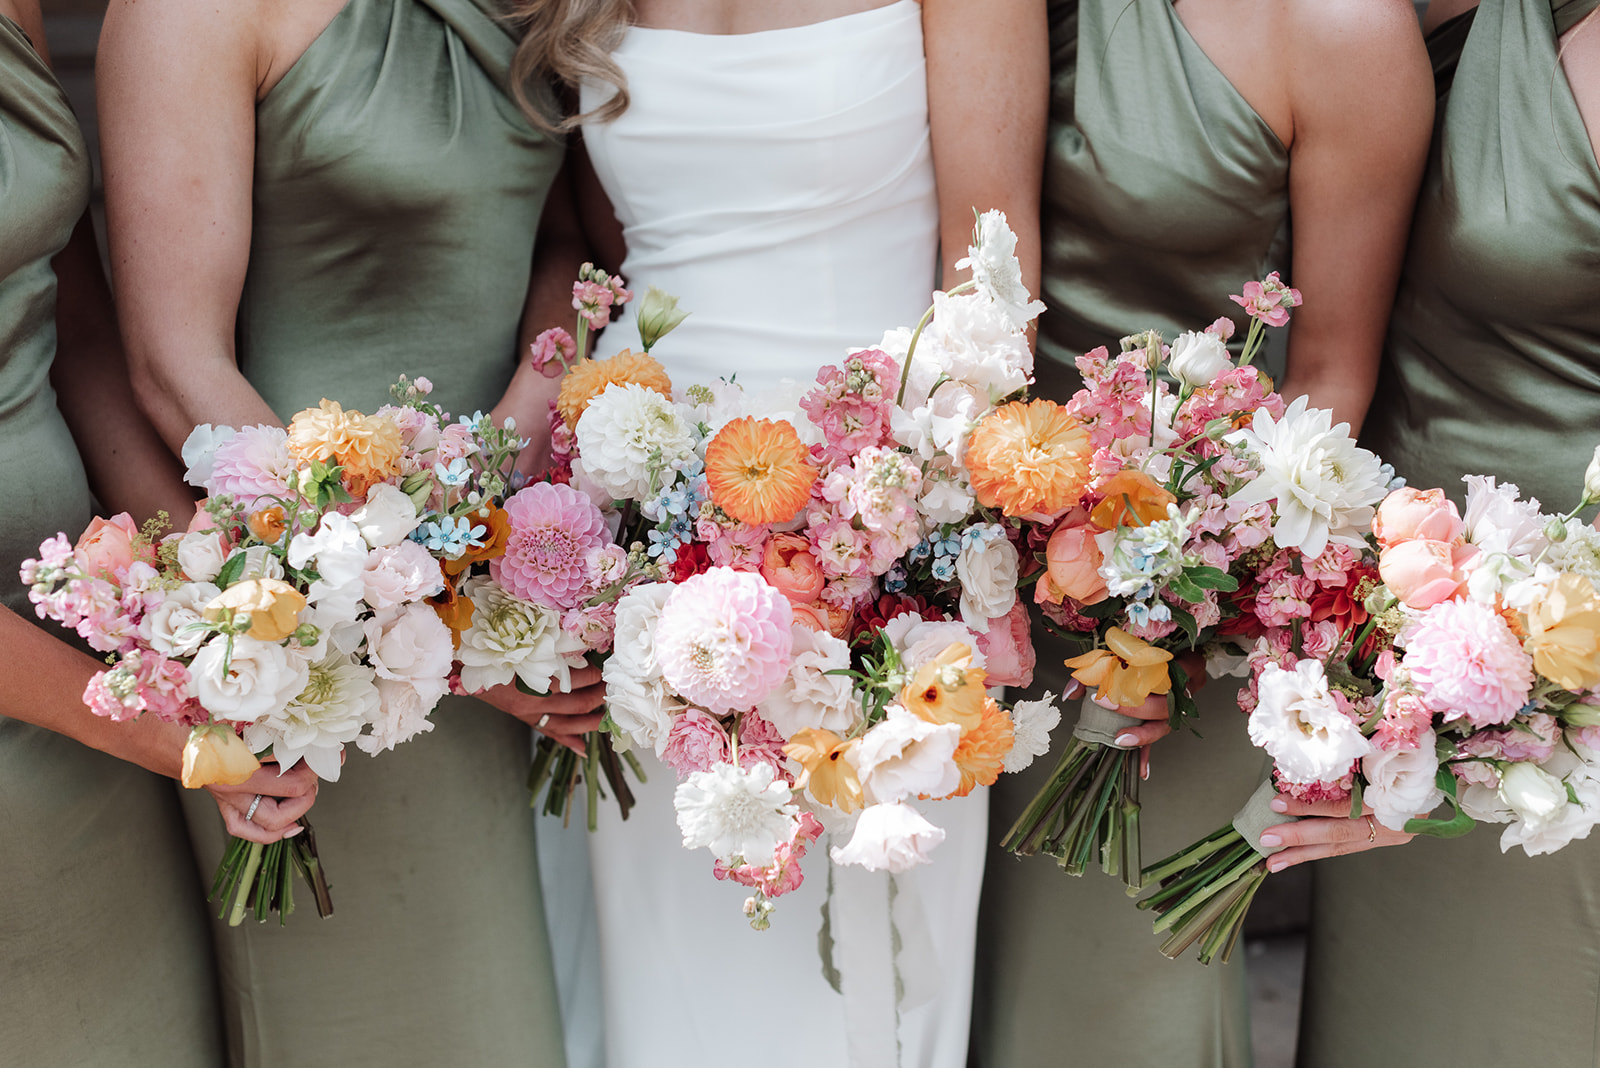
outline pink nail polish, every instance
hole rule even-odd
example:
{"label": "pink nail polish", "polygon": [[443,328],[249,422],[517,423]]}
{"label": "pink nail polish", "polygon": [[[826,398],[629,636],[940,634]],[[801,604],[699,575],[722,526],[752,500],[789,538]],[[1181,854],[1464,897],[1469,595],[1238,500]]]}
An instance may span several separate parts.
{"label": "pink nail polish", "polygon": [[1275,812],[1284,813],[1288,810],[1288,803],[1281,799],[1276,798],[1269,803],[1269,807]]}
{"label": "pink nail polish", "polygon": [[1117,736],[1114,740],[1115,746],[1127,748],[1135,746],[1139,742],[1136,735],[1129,733],[1125,733]]}
{"label": "pink nail polish", "polygon": [[300,834],[305,829],[301,824],[296,824],[286,831],[283,836],[286,839],[294,837]]}
{"label": "pink nail polish", "polygon": [[1268,833],[1263,833],[1259,840],[1261,845],[1267,847],[1277,847],[1283,844],[1281,837],[1277,835]]}

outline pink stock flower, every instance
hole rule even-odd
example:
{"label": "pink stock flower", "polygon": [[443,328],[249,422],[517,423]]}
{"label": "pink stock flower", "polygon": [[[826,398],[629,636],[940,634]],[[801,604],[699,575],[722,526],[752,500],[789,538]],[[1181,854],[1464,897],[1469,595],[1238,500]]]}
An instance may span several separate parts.
{"label": "pink stock flower", "polygon": [[600,330],[610,323],[611,309],[616,296],[610,286],[592,281],[581,281],[574,283],[572,305],[586,321],[592,330]]}
{"label": "pink stock flower", "polygon": [[1354,782],[1354,775],[1359,764],[1357,763],[1342,777],[1336,780],[1298,784],[1285,780],[1274,771],[1274,782],[1279,792],[1305,803],[1312,803],[1328,801],[1342,802],[1349,800]]}
{"label": "pink stock flower", "polygon": [[759,571],[764,558],[764,549],[770,527],[766,524],[740,524],[730,527],[719,527],[711,538],[707,539],[707,551],[713,564],[745,571]]}
{"label": "pink stock flower", "polygon": [[803,875],[799,861],[806,855],[808,845],[820,837],[824,829],[820,822],[809,812],[800,812],[796,818],[791,839],[776,846],[773,864],[763,867],[746,864],[730,866],[719,860],[714,865],[714,876],[720,880],[730,880],[753,889],[759,889],[767,898],[774,898],[795,890],[803,883]]}
{"label": "pink stock flower", "polygon": [[505,554],[491,562],[491,577],[511,593],[524,600],[560,608],[571,608],[589,594],[586,564],[589,550],[610,544],[605,521],[597,506],[584,494],[566,485],[538,483],[526,487],[506,500],[505,508],[511,527]]}
{"label": "pink stock flower", "polygon": [[696,772],[707,771],[727,759],[728,736],[717,719],[696,708],[691,708],[674,717],[660,758],[675,770],[680,780]]}
{"label": "pink stock flower", "polygon": [[1286,325],[1290,319],[1288,309],[1302,305],[1301,292],[1283,285],[1278,273],[1274,270],[1262,282],[1251,281],[1244,284],[1242,295],[1231,295],[1229,299],[1244,308],[1250,317],[1259,319],[1267,326],[1280,327]]}
{"label": "pink stock flower", "polygon": [[576,342],[564,328],[554,327],[541,332],[530,347],[530,360],[535,369],[546,377],[554,377],[562,373],[570,366],[576,355]]}
{"label": "pink stock flower", "polygon": [[1447,722],[1464,717],[1477,728],[1508,723],[1525,705],[1535,677],[1532,660],[1502,617],[1493,610],[1469,600],[1443,602],[1427,610],[1407,637],[1403,662],[1418,693],[1431,709],[1442,714]]}
{"label": "pink stock flower", "polygon": [[1124,357],[1112,360],[1102,346],[1077,359],[1076,363],[1087,384],[1068,401],[1067,411],[1089,431],[1091,443],[1097,450],[1109,447],[1118,440],[1148,437],[1151,423],[1147,373],[1141,361]]}
{"label": "pink stock flower", "polygon": [[565,632],[583,642],[586,648],[592,651],[604,651],[610,649],[613,643],[615,627],[615,601],[592,606],[580,606],[566,610],[562,615],[562,627]]}
{"label": "pink stock flower", "polygon": [[1019,598],[1007,616],[989,620],[989,630],[977,636],[978,647],[986,659],[987,685],[1031,688],[1037,657],[1031,638],[1031,622],[1025,602]]}
{"label": "pink stock flower", "polygon": [[1210,333],[1225,341],[1231,338],[1236,328],[1232,319],[1225,317],[1220,317],[1207,327],[1205,332]]}
{"label": "pink stock flower", "polygon": [[1417,748],[1419,737],[1431,726],[1432,712],[1416,694],[1389,687],[1384,694],[1383,715],[1371,737],[1373,744],[1386,751]]}
{"label": "pink stock flower", "polygon": [[656,657],[665,681],[688,701],[718,714],[752,708],[787,678],[792,654],[792,611],[788,600],[753,573],[715,567],[679,582],[663,604],[656,632]]}
{"label": "pink stock flower", "polygon": [[739,764],[746,769],[756,763],[766,763],[772,766],[775,777],[792,783],[792,779],[787,770],[787,757],[783,750],[786,740],[775,726],[755,711],[745,713],[740,722],[739,737]]}
{"label": "pink stock flower", "polygon": [[824,367],[817,374],[817,386],[802,397],[800,404],[824,436],[824,443],[813,447],[813,454],[818,460],[846,462],[863,449],[882,445],[890,432],[890,416],[894,408],[893,399],[898,388],[900,369],[896,361],[881,350],[869,349],[852,354],[842,366]]}
{"label": "pink stock flower", "polygon": [[1522,722],[1505,731],[1501,749],[1504,759],[1542,764],[1554,755],[1560,744],[1560,729],[1555,718],[1546,713],[1535,713]]}
{"label": "pink stock flower", "polygon": [[870,565],[870,542],[865,532],[857,531],[847,518],[833,518],[820,523],[813,523],[806,529],[817,560],[825,575],[837,578],[867,575]]}

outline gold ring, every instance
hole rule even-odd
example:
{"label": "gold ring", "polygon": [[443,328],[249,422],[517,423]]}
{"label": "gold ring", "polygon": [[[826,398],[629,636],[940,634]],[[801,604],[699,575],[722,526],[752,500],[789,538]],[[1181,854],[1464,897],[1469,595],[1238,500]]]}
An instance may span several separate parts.
{"label": "gold ring", "polygon": [[1372,815],[1368,815],[1364,817],[1368,825],[1369,832],[1368,843],[1376,842],[1376,835],[1375,824],[1374,824]]}
{"label": "gold ring", "polygon": [[551,718],[550,712],[542,715],[536,724],[536,729],[543,730],[547,725]]}

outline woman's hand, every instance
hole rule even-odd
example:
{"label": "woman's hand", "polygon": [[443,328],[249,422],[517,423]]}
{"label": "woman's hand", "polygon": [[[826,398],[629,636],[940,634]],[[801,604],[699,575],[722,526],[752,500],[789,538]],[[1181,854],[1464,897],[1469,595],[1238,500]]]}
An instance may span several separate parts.
{"label": "woman's hand", "polygon": [[1392,830],[1377,822],[1370,807],[1364,806],[1362,817],[1349,819],[1350,805],[1348,801],[1303,802],[1281,794],[1269,804],[1273,811],[1301,817],[1301,821],[1269,827],[1260,837],[1262,846],[1284,846],[1283,850],[1268,859],[1268,870],[1275,872],[1307,861],[1360,852],[1384,846],[1398,845],[1410,841],[1415,835]]}
{"label": "woman's hand", "polygon": [[280,773],[279,765],[268,758],[258,771],[243,783],[236,785],[211,784],[205,787],[218,806],[230,835],[253,842],[266,844],[297,835],[302,830],[296,822],[313,806],[320,780],[303,761],[297,762],[290,770]]}
{"label": "woman's hand", "polygon": [[571,691],[540,696],[523,693],[512,683],[489,688],[473,695],[520,720],[580,755],[585,752],[581,736],[598,728],[604,716],[597,709],[604,703],[605,693],[600,670],[591,666],[571,672]]}
{"label": "woman's hand", "polygon": [[[1139,706],[1103,706],[1124,716],[1143,721],[1140,725],[1127,728],[1116,736],[1115,743],[1120,748],[1142,748],[1141,761],[1141,779],[1149,779],[1149,746],[1172,732],[1168,696],[1152,694]],[[1194,653],[1181,653],[1175,659],[1187,674],[1187,691],[1192,696],[1203,686],[1207,678],[1204,658]],[[1069,698],[1074,694],[1070,691],[1065,696]]]}

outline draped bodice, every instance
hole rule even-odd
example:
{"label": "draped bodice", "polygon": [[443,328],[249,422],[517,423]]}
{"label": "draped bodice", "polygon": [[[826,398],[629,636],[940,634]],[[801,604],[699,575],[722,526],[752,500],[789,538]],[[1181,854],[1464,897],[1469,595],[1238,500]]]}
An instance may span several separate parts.
{"label": "draped bodice", "polygon": [[[1275,134],[1196,44],[1167,0],[1050,0],[1052,92],[1043,203],[1043,296],[1049,310],[1040,318],[1040,353],[1067,363],[1089,349],[1150,326],[1167,333],[1199,328],[1237,308],[1226,299],[1246,281],[1274,269],[1287,271],[1288,152]],[[1061,374],[1063,388],[1076,377],[1040,360],[1040,380]]]}
{"label": "draped bodice", "polygon": [[515,41],[493,12],[470,0],[351,0],[258,105],[251,252],[237,327],[240,368],[282,418],[328,395],[368,411],[387,400],[387,386],[398,372],[431,376],[435,400],[452,412],[486,409],[500,397],[518,359],[516,336],[527,291],[537,222],[563,151],[559,143],[538,133],[505,92]]}
{"label": "draped bodice", "polygon": [[1443,26],[1433,45],[1448,45],[1450,54],[1435,55],[1436,66],[1453,73],[1437,114],[1435,137],[1389,333],[1385,363],[1365,437],[1404,476],[1419,486],[1442,486],[1459,500],[1463,472],[1496,473],[1556,510],[1574,505],[1585,466],[1600,440],[1600,165],[1558,59],[1557,35],[1597,6],[1597,0],[1484,0],[1469,22]]}
{"label": "draped bodice", "polygon": [[[888,327],[913,324],[927,306],[936,271],[938,221],[930,149],[920,7],[914,0],[901,0],[886,7],[790,29],[722,36],[632,27],[613,54],[628,78],[631,106],[615,121],[585,125],[585,145],[623,228],[628,250],[622,274],[637,292],[652,284],[680,297],[690,316],[656,351],[682,385],[733,375],[755,389],[786,377],[806,381],[850,348],[874,344]],[[599,347],[603,354],[639,344],[630,317],[608,330]],[[586,86],[581,104],[586,111],[605,99],[599,86]]]}

